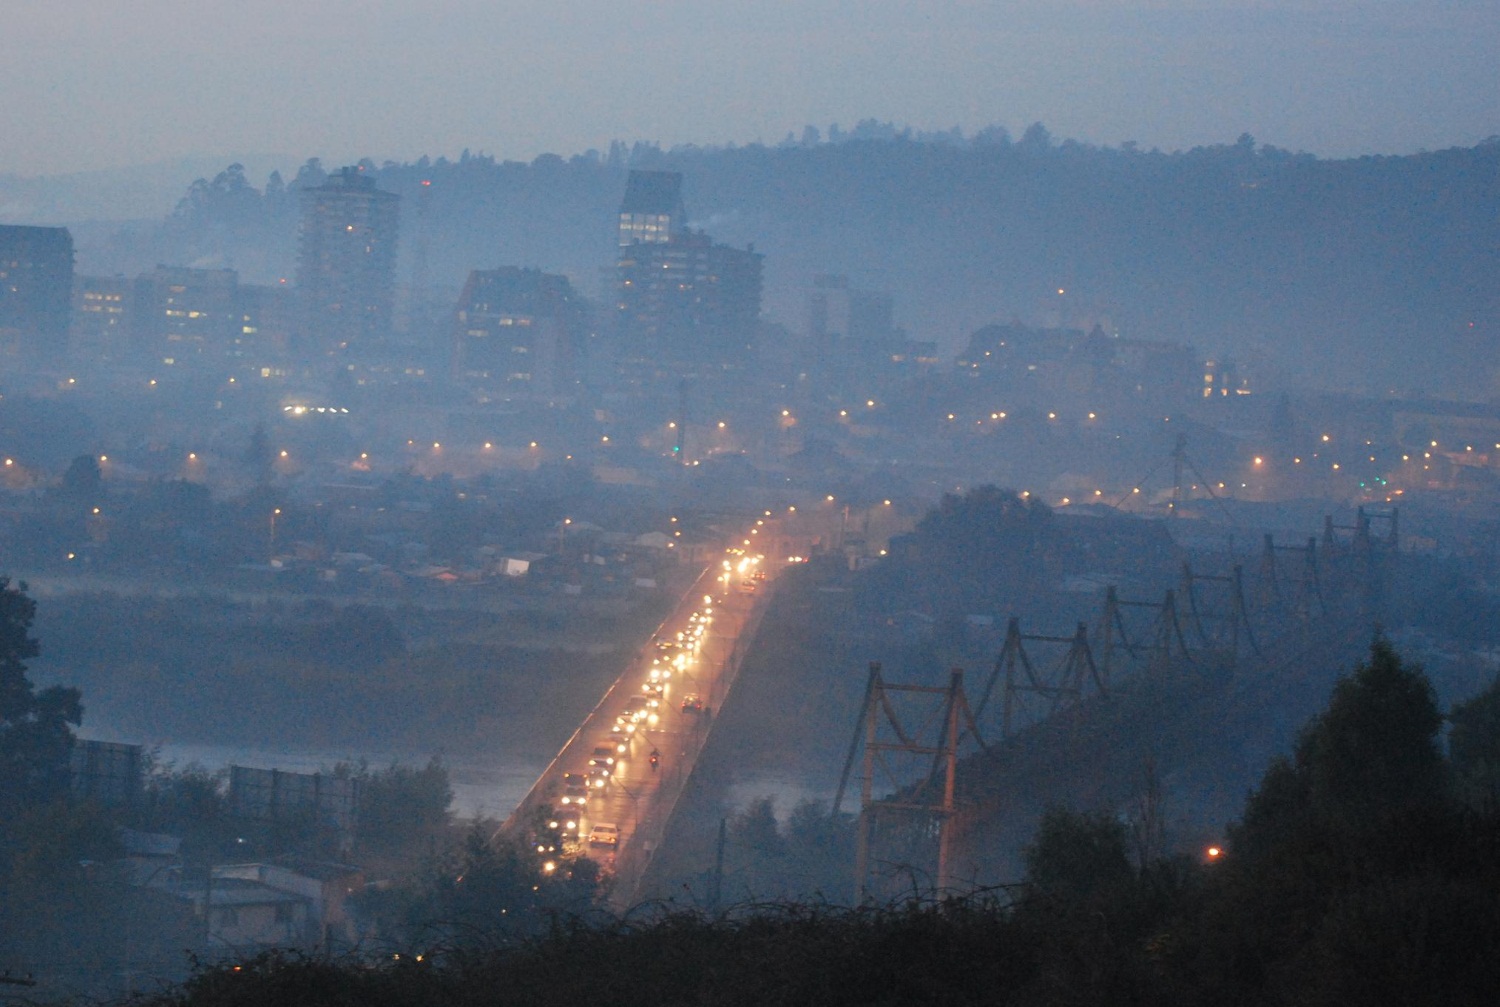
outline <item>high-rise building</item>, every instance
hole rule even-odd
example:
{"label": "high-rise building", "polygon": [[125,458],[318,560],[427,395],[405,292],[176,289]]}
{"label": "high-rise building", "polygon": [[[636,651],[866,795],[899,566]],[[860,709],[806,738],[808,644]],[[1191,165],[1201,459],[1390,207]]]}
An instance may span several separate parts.
{"label": "high-rise building", "polygon": [[847,276],[832,274],[820,274],[814,277],[813,289],[809,298],[808,337],[818,346],[827,346],[837,353],[842,342],[844,351],[865,353],[886,351],[899,341],[899,331],[894,327],[893,300],[891,294],[851,288]]}
{"label": "high-rise building", "polygon": [[376,188],[374,179],[356,168],[347,167],[329,176],[324,185],[303,191],[297,286],[303,303],[303,337],[314,350],[333,353],[363,342],[377,341],[389,335],[392,317],[399,196]]}
{"label": "high-rise building", "polygon": [[762,289],[762,255],[714,243],[708,235],[684,226],[679,174],[659,172],[631,172],[620,216],[620,244],[615,276],[615,311],[621,361],[627,372],[640,376],[703,376],[741,367],[751,355],[760,312]]}
{"label": "high-rise building", "polygon": [[538,269],[504,268],[471,272],[457,304],[454,316],[452,373],[455,382],[491,394],[552,396],[564,392],[572,378],[579,349],[585,335],[586,311],[566,276],[543,273]]}
{"label": "high-rise building", "polygon": [[0,345],[36,362],[60,361],[66,354],[71,312],[74,269],[74,247],[70,232],[64,228],[0,225]]}
{"label": "high-rise building", "polygon": [[637,243],[665,243],[680,235],[685,229],[686,216],[681,195],[682,175],[674,172],[633,170],[629,173],[626,192],[621,204],[619,227],[619,245],[626,246]]}
{"label": "high-rise building", "polygon": [[221,366],[230,352],[237,320],[238,275],[233,269],[214,270],[158,265],[153,271],[143,274],[136,280],[131,320],[137,346],[156,363],[192,368]]}
{"label": "high-rise building", "polygon": [[863,396],[908,377],[913,367],[924,366],[935,353],[923,344],[915,343],[894,322],[894,298],[888,293],[854,288],[846,276],[834,274],[815,274],[807,302],[808,312],[801,364],[832,392]]}

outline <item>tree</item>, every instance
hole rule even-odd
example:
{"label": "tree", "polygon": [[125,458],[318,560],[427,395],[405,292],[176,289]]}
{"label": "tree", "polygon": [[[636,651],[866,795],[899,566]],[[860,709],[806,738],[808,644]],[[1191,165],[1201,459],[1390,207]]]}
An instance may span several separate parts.
{"label": "tree", "polygon": [[1448,740],[1449,756],[1460,798],[1480,809],[1500,810],[1500,678],[1496,678],[1487,689],[1454,708],[1450,718],[1451,728]]}
{"label": "tree", "polygon": [[922,607],[938,618],[960,625],[968,613],[1003,612],[1015,606],[1019,599],[1034,595],[1048,579],[1048,543],[1054,540],[1051,510],[1035,499],[986,484],[963,494],[945,494],[938,506],[922,518],[912,535],[893,541],[890,560],[872,569],[859,588],[861,602],[883,612],[902,607]]}
{"label": "tree", "polygon": [[1442,721],[1431,685],[1419,667],[1405,664],[1387,641],[1378,638],[1371,646],[1369,661],[1336,683],[1328,707],[1302,730],[1291,760],[1278,759],[1267,772],[1259,789],[1251,796],[1235,836],[1236,851],[1254,857],[1268,857],[1299,836],[1337,837],[1337,844],[1351,851],[1369,848],[1361,839],[1379,839],[1394,820],[1429,813],[1445,798],[1447,769],[1436,742]]}
{"label": "tree", "polygon": [[0,822],[23,808],[46,802],[67,792],[69,781],[69,759],[74,738],[71,728],[82,723],[81,695],[76,689],[55,686],[38,691],[28,677],[26,661],[40,654],[38,642],[29,635],[35,614],[35,602],[25,594],[25,584],[11,588],[9,578],[0,577]]}
{"label": "tree", "polygon": [[258,423],[253,430],[249,443],[243,457],[244,462],[254,475],[258,483],[263,485],[269,482],[272,474],[272,453],[264,424]]}
{"label": "tree", "polygon": [[1333,819],[1336,825],[1363,829],[1382,826],[1393,815],[1429,807],[1443,796],[1446,772],[1436,739],[1443,720],[1431,685],[1419,666],[1407,666],[1387,641],[1378,638],[1372,645],[1368,662],[1336,684],[1327,710],[1312,722],[1301,738],[1296,752],[1297,764],[1307,781],[1307,796],[1319,813]]}
{"label": "tree", "polygon": [[[1290,757],[1275,760],[1248,801],[1240,823],[1231,828],[1228,855],[1212,869],[1216,884],[1189,938],[1205,986],[1191,1000],[1213,1002],[1252,989],[1308,983],[1317,954],[1325,957],[1323,982],[1340,975],[1337,986],[1371,964],[1355,965],[1354,948],[1410,949],[1421,945],[1421,934],[1397,925],[1408,909],[1435,923],[1434,938],[1448,927],[1445,919],[1428,911],[1446,896],[1446,880],[1423,880],[1438,864],[1472,873],[1486,870],[1485,844],[1466,839],[1445,789],[1447,770],[1436,743],[1441,721],[1431,686],[1419,667],[1403,662],[1387,641],[1376,639],[1366,662],[1336,683],[1327,708],[1304,727]],[[1352,994],[1340,1002],[1362,1002]]]}
{"label": "tree", "polygon": [[1113,893],[1135,876],[1129,859],[1127,827],[1116,817],[1105,813],[1076,812],[1061,808],[1051,808],[1043,814],[1034,841],[1025,851],[1026,881],[1038,894],[1075,903],[1089,902]]}
{"label": "tree", "polygon": [[1032,123],[1024,132],[1020,144],[1024,149],[1042,151],[1050,149],[1052,145],[1052,138],[1050,133],[1040,121]]}
{"label": "tree", "polygon": [[99,463],[93,454],[76,456],[63,476],[60,488],[60,495],[69,500],[84,504],[94,503],[102,490],[102,475]]}
{"label": "tree", "polygon": [[788,870],[799,894],[816,892],[834,904],[851,904],[854,895],[849,867],[854,858],[855,836],[855,819],[846,813],[834,816],[826,803],[814,800],[804,800],[795,805],[787,819],[784,830]]}
{"label": "tree", "polygon": [[361,842],[384,851],[408,849],[439,836],[448,828],[453,794],[448,769],[439,758],[433,757],[421,768],[394,763],[384,769],[372,771],[365,763],[337,766],[334,774],[355,779],[359,785],[359,834]]}

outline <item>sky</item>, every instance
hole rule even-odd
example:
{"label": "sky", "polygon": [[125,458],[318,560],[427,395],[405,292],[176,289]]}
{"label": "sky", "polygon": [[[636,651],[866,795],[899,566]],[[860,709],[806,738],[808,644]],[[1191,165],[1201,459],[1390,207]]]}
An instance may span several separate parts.
{"label": "sky", "polygon": [[222,155],[284,155],[291,169],[304,158],[401,160],[473,150],[512,160],[605,147],[613,139],[682,143],[775,142],[809,124],[850,126],[866,117],[929,130],[1003,125],[1016,134],[1042,120],[1055,137],[1112,145],[1127,141],[1168,150],[1229,141],[1247,131],[1263,143],[1335,157],[1471,145],[1500,132],[1500,3],[1490,0],[803,0],[547,0],[8,0],[0,37],[0,173],[32,177]]}

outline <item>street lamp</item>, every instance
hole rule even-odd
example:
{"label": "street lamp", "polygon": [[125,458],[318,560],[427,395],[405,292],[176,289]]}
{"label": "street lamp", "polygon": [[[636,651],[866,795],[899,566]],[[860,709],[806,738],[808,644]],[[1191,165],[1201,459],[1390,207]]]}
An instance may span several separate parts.
{"label": "street lamp", "polygon": [[275,544],[276,524],[277,518],[281,513],[281,508],[274,508],[270,516],[270,552],[274,555]]}

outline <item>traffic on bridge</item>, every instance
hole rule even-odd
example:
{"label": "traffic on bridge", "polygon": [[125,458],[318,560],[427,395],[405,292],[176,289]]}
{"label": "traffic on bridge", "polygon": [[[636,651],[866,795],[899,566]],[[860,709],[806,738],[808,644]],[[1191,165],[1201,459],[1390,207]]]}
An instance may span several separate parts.
{"label": "traffic on bridge", "polygon": [[600,862],[611,877],[616,903],[628,905],[711,729],[715,713],[732,686],[745,650],[756,630],[772,580],[765,558],[737,546],[726,549],[723,559],[705,569],[588,716],[499,831],[528,845],[550,874],[583,854]]}

